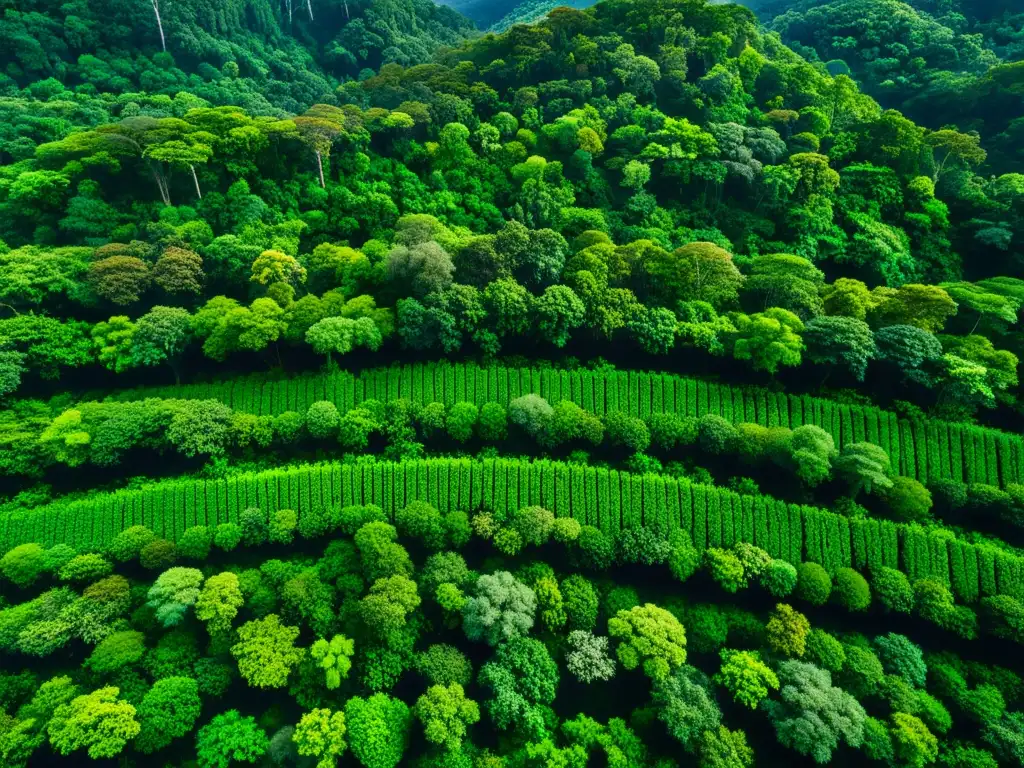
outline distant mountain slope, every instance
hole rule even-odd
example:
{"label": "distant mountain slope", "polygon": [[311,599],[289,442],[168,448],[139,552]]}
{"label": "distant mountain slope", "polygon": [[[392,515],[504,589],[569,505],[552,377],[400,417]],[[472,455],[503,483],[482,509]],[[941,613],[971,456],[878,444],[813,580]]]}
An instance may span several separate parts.
{"label": "distant mountain slope", "polygon": [[441,46],[454,45],[473,32],[472,24],[458,13],[425,0],[157,0],[105,0],[101,4],[84,0],[0,0],[0,94],[13,95],[14,90],[52,77],[68,88],[117,93],[139,91],[173,94],[183,90],[215,103],[241,104],[258,113],[298,111],[315,102],[328,99],[339,81],[392,62],[408,66],[430,59]]}
{"label": "distant mountain slope", "polygon": [[849,72],[865,90],[884,104],[933,129],[954,123],[962,130],[975,130],[982,134],[995,167],[1018,172],[1024,170],[1024,116],[1021,111],[1021,97],[1024,87],[1024,5],[1005,0],[739,0],[757,12],[768,28],[779,33],[785,43],[809,60],[824,62],[833,73]]}
{"label": "distant mountain slope", "polygon": [[503,17],[489,27],[490,31],[501,32],[518,23],[533,23],[543,18],[552,10],[557,7],[569,7],[577,9],[587,8],[594,4],[597,0],[525,0]]}

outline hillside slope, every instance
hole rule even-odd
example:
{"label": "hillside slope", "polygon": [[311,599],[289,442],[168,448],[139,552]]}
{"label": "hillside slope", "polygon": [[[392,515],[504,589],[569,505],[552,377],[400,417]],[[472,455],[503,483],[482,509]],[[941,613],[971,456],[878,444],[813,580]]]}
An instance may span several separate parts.
{"label": "hillside slope", "polygon": [[49,78],[79,92],[116,94],[136,92],[173,95],[182,90],[215,104],[237,104],[259,114],[301,111],[315,102],[329,100],[338,81],[394,61],[406,66],[429,60],[441,46],[454,45],[471,33],[472,25],[461,16],[426,0],[287,0],[283,4],[266,0],[232,0],[222,3],[194,0],[163,2],[60,3],[53,0],[34,0],[26,3],[0,2],[0,94],[31,84],[40,95],[52,93],[56,85],[46,85]]}

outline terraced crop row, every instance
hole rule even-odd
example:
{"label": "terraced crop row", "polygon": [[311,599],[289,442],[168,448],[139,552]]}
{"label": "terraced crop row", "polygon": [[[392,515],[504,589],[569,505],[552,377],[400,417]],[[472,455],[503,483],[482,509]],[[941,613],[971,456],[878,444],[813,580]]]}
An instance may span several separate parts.
{"label": "terraced crop row", "polygon": [[383,461],[360,464],[324,463],[220,479],[161,482],[141,490],[122,491],[16,513],[0,520],[0,550],[31,541],[52,545],[63,541],[83,549],[101,547],[129,525],[144,525],[172,541],[190,527],[237,521],[242,510],[255,505],[265,510],[294,509],[300,513],[328,505],[379,504],[390,516],[414,499],[427,500],[441,511],[486,509],[505,514],[529,505],[540,505],[613,534],[624,527],[649,526],[664,534],[680,527],[690,532],[699,549],[748,541],[789,562],[815,561],[832,571],[844,566],[865,570],[884,566],[902,569],[911,579],[934,577],[950,585],[959,599],[968,603],[993,594],[1024,596],[1024,574],[1020,557],[887,521],[847,518],[818,508],[789,504],[766,496],[750,495],[655,475],[642,475],[544,460],[510,459],[429,459],[396,463]]}
{"label": "terraced crop row", "polygon": [[566,398],[599,415],[620,410],[639,417],[666,411],[685,416],[719,415],[731,421],[794,428],[810,423],[828,431],[840,447],[853,442],[869,441],[886,449],[897,472],[924,482],[938,478],[1000,486],[1024,482],[1024,439],[995,430],[932,420],[921,422],[898,418],[896,414],[873,407],[839,404],[826,399],[778,393],[756,388],[731,386],[662,373],[487,367],[465,364],[425,363],[370,370],[355,374],[346,371],[299,376],[284,381],[252,376],[212,383],[152,389],[125,390],[113,397],[130,400],[146,397],[171,397],[219,400],[242,412],[274,416],[289,410],[302,412],[315,401],[329,400],[345,411],[370,398],[385,401],[403,397],[422,404],[437,401],[445,403],[498,401],[504,405],[523,394],[536,393],[553,403]]}

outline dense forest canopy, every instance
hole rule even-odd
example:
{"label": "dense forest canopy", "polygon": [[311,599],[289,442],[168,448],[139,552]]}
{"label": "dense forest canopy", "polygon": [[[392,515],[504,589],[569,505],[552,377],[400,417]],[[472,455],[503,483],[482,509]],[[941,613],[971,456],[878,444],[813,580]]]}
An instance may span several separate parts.
{"label": "dense forest canopy", "polygon": [[1024,768],[1024,406],[1017,367],[1024,352],[1024,13],[1005,0],[772,0],[745,5],[694,0],[609,0],[565,6],[412,0],[117,0],[107,3],[0,0],[0,766],[15,768],[58,765],[424,768],[749,768],[753,765]]}
{"label": "dense forest canopy", "polygon": [[823,62],[832,73],[848,72],[885,106],[897,108],[916,121],[933,129],[953,124],[963,131],[975,131],[983,135],[985,147],[992,151],[988,168],[1019,172],[1024,169],[1021,150],[1024,127],[1020,113],[1021,90],[1024,85],[1024,39],[1021,8],[1013,2],[975,2],[971,0],[843,0],[779,2],[750,1],[744,4],[756,9],[785,42],[810,60]]}

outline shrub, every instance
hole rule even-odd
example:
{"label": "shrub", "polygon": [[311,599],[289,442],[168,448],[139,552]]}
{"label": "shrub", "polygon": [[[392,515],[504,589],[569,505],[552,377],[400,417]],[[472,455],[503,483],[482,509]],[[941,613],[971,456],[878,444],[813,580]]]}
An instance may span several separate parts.
{"label": "shrub", "polygon": [[242,511],[239,517],[239,523],[241,530],[243,543],[250,547],[259,546],[266,543],[269,534],[267,514],[257,507],[251,507]]}
{"label": "shrub", "polygon": [[268,537],[270,542],[278,544],[290,545],[293,541],[298,520],[296,511],[284,509],[276,511],[271,515],[268,527]]}
{"label": "shrub", "polygon": [[914,606],[914,592],[906,575],[900,571],[891,568],[881,567],[872,573],[871,586],[880,603],[889,611],[909,614]]}
{"label": "shrub", "polygon": [[579,560],[584,567],[599,571],[607,570],[613,564],[615,552],[612,539],[595,526],[583,525],[577,543],[577,552]]}
{"label": "shrub", "polygon": [[871,592],[868,583],[861,574],[850,568],[841,568],[836,571],[835,584],[835,594],[840,605],[852,612],[865,611],[871,604]]}
{"label": "shrub", "polygon": [[487,402],[481,406],[477,428],[480,436],[484,440],[494,442],[504,440],[507,434],[507,424],[508,418],[505,408],[498,402]]}
{"label": "shrub", "polygon": [[177,544],[178,554],[183,558],[202,561],[208,558],[213,541],[213,533],[205,526],[195,526],[186,530],[182,535]]}
{"label": "shrub", "polygon": [[457,402],[448,410],[447,421],[447,430],[450,437],[458,442],[466,442],[471,439],[476,426],[479,413],[477,406],[469,402]]}
{"label": "shrub", "polygon": [[623,447],[630,453],[641,453],[647,450],[651,439],[650,433],[645,423],[640,419],[619,411],[614,411],[605,415],[604,422],[609,441],[614,445]]}
{"label": "shrub", "polygon": [[708,414],[698,419],[698,441],[701,449],[713,455],[721,455],[735,451],[739,438],[739,433],[733,424],[720,416],[712,414]]}
{"label": "shrub", "polygon": [[582,526],[579,522],[572,518],[556,518],[553,523],[551,533],[552,537],[556,542],[566,545],[574,543],[578,540],[581,533]]}
{"label": "shrub", "polygon": [[562,581],[561,586],[563,601],[563,607],[566,613],[568,629],[590,631],[596,626],[599,607],[599,599],[596,591],[590,581],[584,577],[577,574],[573,574]]}
{"label": "shrub", "polygon": [[705,562],[711,576],[727,592],[734,593],[747,585],[742,564],[739,558],[732,552],[718,548],[708,548],[705,553]]}
{"label": "shrub", "polygon": [[157,538],[155,533],[148,528],[140,525],[130,527],[118,533],[108,547],[107,552],[115,562],[127,562],[136,559],[144,546]]}
{"label": "shrub", "polygon": [[915,479],[903,476],[897,476],[892,479],[892,486],[884,490],[882,494],[892,516],[898,521],[923,523],[931,519],[932,495],[926,487]]}
{"label": "shrub", "polygon": [[177,559],[177,550],[174,543],[165,539],[156,539],[144,547],[140,553],[140,563],[142,567],[151,570],[163,570],[173,565]]}
{"label": "shrub", "polygon": [[26,543],[13,548],[0,559],[0,571],[6,579],[18,587],[25,588],[32,585],[46,570],[46,564],[45,551],[42,546],[36,543]]}
{"label": "shrub", "polygon": [[761,576],[760,583],[773,597],[782,598],[789,596],[796,587],[798,579],[797,569],[793,565],[786,561],[774,558],[768,565]]}
{"label": "shrub", "polygon": [[832,579],[822,566],[816,563],[806,562],[799,565],[797,569],[798,576],[796,590],[797,597],[816,606],[824,605],[828,600],[832,591]]}
{"label": "shrub", "polygon": [[305,418],[306,428],[311,436],[318,439],[336,439],[340,420],[340,416],[337,406],[331,401],[316,401],[308,408]]}
{"label": "shrub", "polygon": [[700,563],[700,554],[692,542],[692,538],[686,530],[676,529],[670,533],[668,540],[670,547],[668,558],[669,569],[675,579],[681,582],[688,580],[698,568]]}
{"label": "shrub", "polygon": [[875,638],[873,645],[886,673],[898,675],[911,685],[917,687],[924,687],[927,669],[921,648],[915,644],[902,634],[890,633]]}
{"label": "shrub", "polygon": [[805,659],[834,674],[840,672],[845,663],[846,655],[842,643],[832,635],[823,630],[813,628],[807,637]]}
{"label": "shrub", "polygon": [[766,626],[767,641],[772,650],[781,654],[794,657],[802,657],[806,649],[806,640],[810,630],[810,624],[806,617],[788,605],[779,603],[775,608]]}
{"label": "shrub", "polygon": [[242,538],[242,531],[240,526],[235,523],[228,522],[219,524],[216,529],[214,535],[214,543],[216,547],[226,552],[231,552],[238,546]]}
{"label": "shrub", "polygon": [[66,563],[59,571],[59,576],[62,581],[75,582],[79,583],[93,581],[109,575],[113,572],[113,565],[99,554],[91,553],[76,556]]}
{"label": "shrub", "polygon": [[395,526],[401,535],[417,539],[427,548],[431,550],[439,550],[445,546],[446,533],[442,516],[436,508],[424,501],[413,501],[395,514]]}

